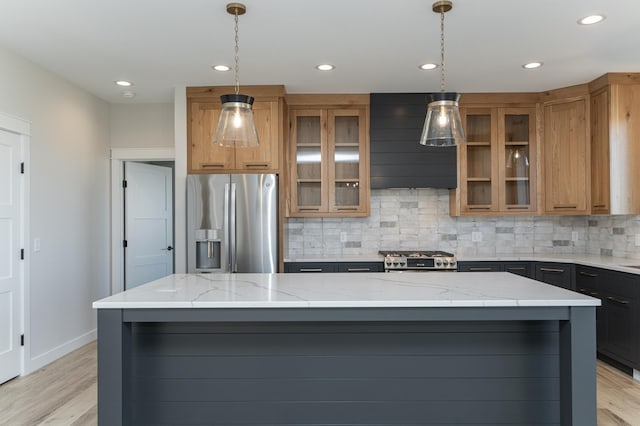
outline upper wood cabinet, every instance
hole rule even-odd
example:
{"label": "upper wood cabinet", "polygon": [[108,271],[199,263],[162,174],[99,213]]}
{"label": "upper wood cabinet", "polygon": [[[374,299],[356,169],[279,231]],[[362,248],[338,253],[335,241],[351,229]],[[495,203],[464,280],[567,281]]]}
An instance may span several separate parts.
{"label": "upper wood cabinet", "polygon": [[640,214],[640,142],[640,77],[636,74],[608,74],[590,83],[591,96],[590,107],[591,143],[591,211],[595,214]]}
{"label": "upper wood cabinet", "polygon": [[[320,95],[317,99],[312,94],[289,97],[290,146],[289,151],[290,179],[288,212],[291,217],[324,217],[337,216],[350,217],[367,216],[370,212],[368,113],[368,103],[344,105],[335,103],[331,105],[314,105],[314,101],[320,102],[327,99],[327,95]],[[368,100],[363,95],[361,101]]]}
{"label": "upper wood cabinet", "polygon": [[459,187],[452,191],[450,199],[450,211],[452,215],[506,215],[529,214],[537,210],[536,175],[537,154],[536,135],[536,107],[500,107],[487,105],[487,106],[461,107],[461,114],[467,142],[458,146],[459,162]]}
{"label": "upper wood cabinet", "polygon": [[187,88],[187,107],[188,173],[260,173],[265,172],[276,173],[280,171],[282,150],[281,146],[284,130],[284,88],[280,86],[250,86],[241,88],[243,93],[254,97],[253,111],[260,145],[254,148],[244,148],[222,147],[212,144],[221,110],[220,94],[233,93],[234,87],[197,87]]}
{"label": "upper wood cabinet", "polygon": [[543,199],[544,213],[556,215],[571,215],[590,214],[590,158],[588,112],[588,95],[562,99],[547,101],[544,105],[544,142],[542,147],[544,183]]}

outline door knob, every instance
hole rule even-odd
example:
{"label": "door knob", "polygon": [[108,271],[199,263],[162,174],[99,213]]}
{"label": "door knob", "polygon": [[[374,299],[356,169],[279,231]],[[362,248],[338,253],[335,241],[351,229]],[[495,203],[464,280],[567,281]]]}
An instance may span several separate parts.
{"label": "door knob", "polygon": [[172,246],[168,246],[167,249],[168,251],[172,251],[173,249],[173,247]]}

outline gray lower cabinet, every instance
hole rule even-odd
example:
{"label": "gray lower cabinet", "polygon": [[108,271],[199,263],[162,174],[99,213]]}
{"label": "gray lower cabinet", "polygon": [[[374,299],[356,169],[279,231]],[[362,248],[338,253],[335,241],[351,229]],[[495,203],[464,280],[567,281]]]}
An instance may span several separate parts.
{"label": "gray lower cabinet", "polygon": [[384,262],[285,262],[285,273],[317,273],[340,272],[384,272]]}
{"label": "gray lower cabinet", "polygon": [[550,262],[535,262],[535,268],[534,279],[549,284],[571,290],[575,290],[574,280],[573,276],[575,267],[573,264]]}
{"label": "gray lower cabinet", "polygon": [[532,271],[532,262],[506,261],[462,261],[458,263],[458,272],[509,272],[526,277],[533,278]]}
{"label": "gray lower cabinet", "polygon": [[589,267],[576,266],[576,288],[578,292],[600,298],[603,305],[596,310],[597,351],[612,359],[629,367],[640,369],[640,337],[638,333],[640,329],[640,310],[638,306],[640,299],[640,276],[621,272]]}

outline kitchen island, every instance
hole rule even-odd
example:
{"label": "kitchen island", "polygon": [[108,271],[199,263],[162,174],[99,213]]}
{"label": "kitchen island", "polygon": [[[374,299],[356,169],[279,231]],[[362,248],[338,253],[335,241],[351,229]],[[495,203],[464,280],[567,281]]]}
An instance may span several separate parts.
{"label": "kitchen island", "polygon": [[173,275],[93,303],[98,312],[98,417],[100,425],[178,424],[247,425],[487,425],[596,425],[595,350],[595,309],[600,300],[507,273],[457,273],[437,272],[422,274],[401,273],[341,274],[245,274]]}

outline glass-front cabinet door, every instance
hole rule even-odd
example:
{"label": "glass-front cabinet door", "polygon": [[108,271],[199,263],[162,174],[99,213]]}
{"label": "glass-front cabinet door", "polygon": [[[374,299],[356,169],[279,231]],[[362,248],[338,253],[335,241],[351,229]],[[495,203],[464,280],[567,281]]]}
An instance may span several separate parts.
{"label": "glass-front cabinet door", "polygon": [[467,108],[462,110],[462,117],[465,128],[466,144],[462,145],[461,174],[461,184],[463,188],[462,196],[463,210],[470,213],[478,213],[494,211],[497,207],[497,176],[495,143],[496,139],[496,117],[495,112],[489,108]]}
{"label": "glass-front cabinet door", "polygon": [[290,153],[291,157],[290,172],[291,177],[289,215],[293,217],[301,217],[316,216],[320,217],[339,216],[345,217],[364,216],[369,214],[367,108],[357,106],[341,108],[311,108],[306,107],[290,108]]}
{"label": "glass-front cabinet door", "polygon": [[295,209],[300,212],[318,212],[327,209],[327,192],[324,162],[326,161],[326,135],[326,111],[319,110],[296,110],[291,112],[292,129],[291,133],[295,168],[292,172],[294,179],[295,185],[292,189],[292,193]]}
{"label": "glass-front cabinet door", "polygon": [[500,210],[510,212],[529,212],[535,209],[536,202],[535,197],[535,159],[535,109],[517,108],[511,109],[505,108],[499,110],[499,160],[501,176],[501,183]]}
{"label": "glass-front cabinet door", "polygon": [[328,135],[330,164],[329,177],[331,184],[329,191],[329,210],[335,212],[356,212],[360,210],[362,203],[361,196],[361,169],[364,157],[364,146],[361,142],[365,137],[365,111],[358,109],[328,109]]}
{"label": "glass-front cabinet door", "polygon": [[536,119],[535,107],[521,107],[507,108],[488,106],[486,107],[469,107],[461,108],[461,115],[465,129],[466,143],[460,145],[460,177],[458,198],[460,203],[455,214],[470,215],[527,214],[536,211]]}

